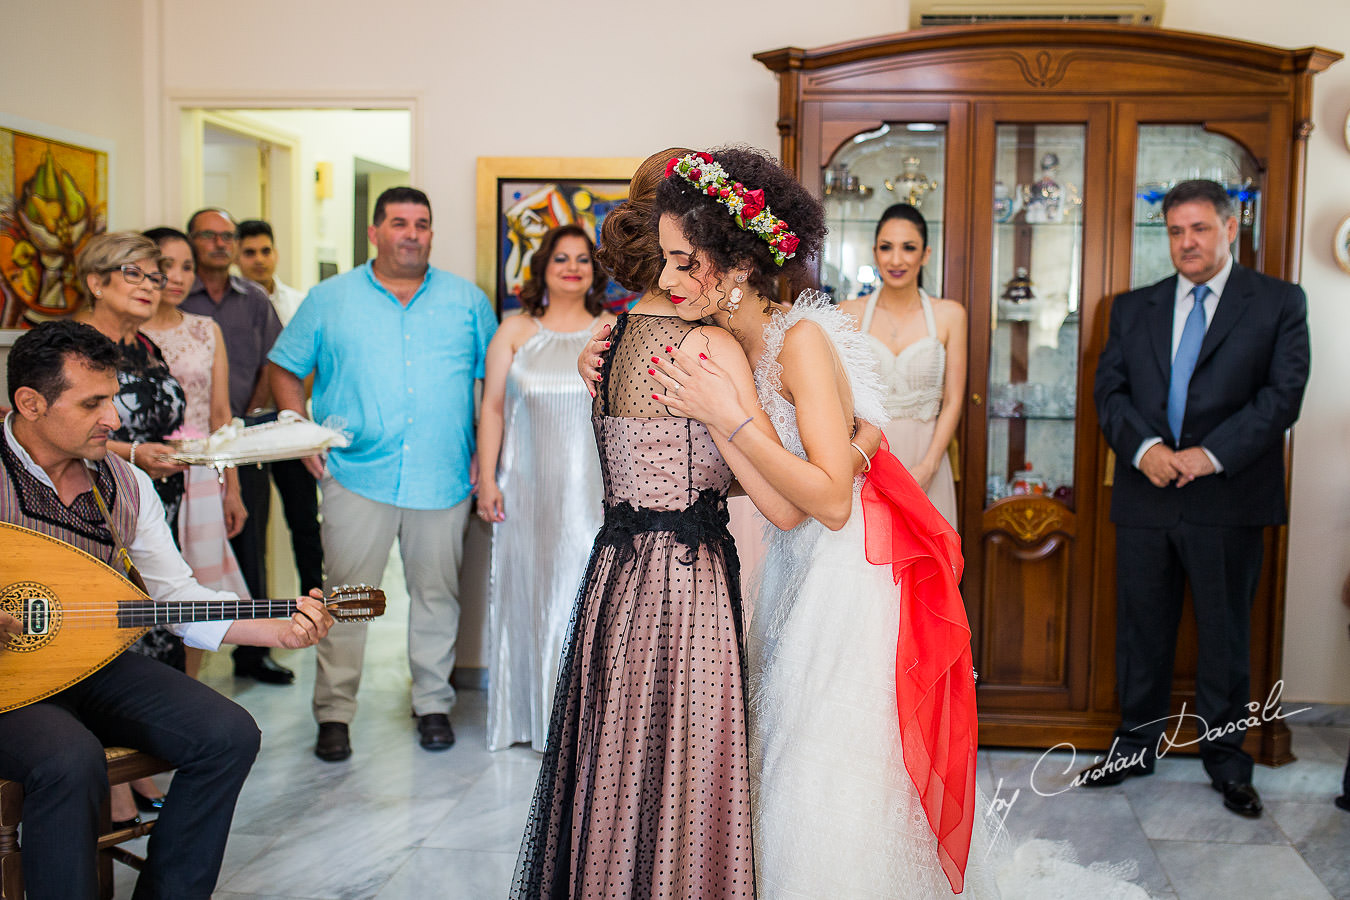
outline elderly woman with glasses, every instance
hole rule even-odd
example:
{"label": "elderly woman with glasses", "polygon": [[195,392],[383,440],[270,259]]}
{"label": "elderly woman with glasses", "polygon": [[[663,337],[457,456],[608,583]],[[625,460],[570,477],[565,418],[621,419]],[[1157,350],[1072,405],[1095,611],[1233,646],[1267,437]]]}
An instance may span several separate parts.
{"label": "elderly woman with glasses", "polygon": [[[164,437],[182,427],[186,404],[184,391],[169,369],[159,348],[139,330],[156,314],[166,277],[160,272],[161,252],[152,240],[134,232],[117,232],[94,236],[76,257],[78,281],[88,304],[75,316],[110,338],[120,350],[118,370],[119,391],[114,400],[122,424],[108,440],[108,448],[152,476],[174,535],[187,467],[171,460],[172,448],[164,443]],[[182,642],[176,648],[160,647],[153,655],[181,668]],[[146,637],[155,638],[159,628]]]}

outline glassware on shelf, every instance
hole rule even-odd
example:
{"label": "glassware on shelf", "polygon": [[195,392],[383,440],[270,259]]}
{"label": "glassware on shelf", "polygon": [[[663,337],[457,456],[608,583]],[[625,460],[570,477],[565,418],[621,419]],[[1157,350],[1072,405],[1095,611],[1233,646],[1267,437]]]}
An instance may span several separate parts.
{"label": "glassware on shelf", "polygon": [[1040,160],[1041,176],[1035,183],[1022,186],[1022,196],[1026,222],[1034,224],[1058,222],[1063,218],[1064,189],[1058,181],[1059,157],[1054,153],[1045,153]]}
{"label": "glassware on shelf", "polygon": [[1009,490],[1011,496],[1043,496],[1050,493],[1049,487],[1044,477],[1035,471],[1032,462],[1026,461],[1024,470],[1017,473],[1011,481]]}
{"label": "glassware on shelf", "polygon": [[923,199],[926,194],[937,189],[939,183],[919,171],[923,161],[916,155],[903,159],[903,172],[884,182],[886,189],[894,193],[916,208],[921,208]]}
{"label": "glassware on shelf", "polygon": [[1013,321],[1027,321],[1035,316],[1034,303],[1035,299],[1034,284],[1026,268],[1018,266],[1014,276],[1007,282],[999,300],[999,313],[1002,318]]}
{"label": "glassware on shelf", "polygon": [[1136,189],[1136,197],[1145,202],[1145,211],[1140,218],[1144,221],[1151,223],[1164,221],[1160,203],[1173,185],[1173,182],[1161,181],[1149,181],[1138,185]]}
{"label": "glassware on shelf", "polygon": [[1011,220],[1016,211],[1016,205],[1014,199],[1003,181],[997,180],[994,186],[993,214],[995,222],[1002,224]]}
{"label": "glassware on shelf", "polygon": [[873,192],[873,188],[860,182],[858,176],[850,174],[846,166],[841,164],[825,169],[824,176],[823,192],[825,196],[841,196],[856,197],[865,201]]}

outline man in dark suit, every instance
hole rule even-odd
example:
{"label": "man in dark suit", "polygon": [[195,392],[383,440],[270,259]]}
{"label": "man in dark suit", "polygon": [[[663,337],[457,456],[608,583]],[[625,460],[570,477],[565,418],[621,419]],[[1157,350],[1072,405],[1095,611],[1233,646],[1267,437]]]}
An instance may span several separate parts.
{"label": "man in dark suit", "polygon": [[1152,773],[1164,732],[1174,738],[1179,730],[1168,718],[1177,629],[1186,581],[1190,583],[1200,636],[1195,708],[1186,713],[1204,718],[1199,746],[1205,769],[1228,809],[1248,817],[1260,816],[1262,805],[1252,783],[1253,760],[1242,749],[1249,691],[1250,612],[1262,564],[1264,527],[1286,522],[1283,437],[1298,415],[1309,369],[1306,303],[1302,288],[1237,265],[1229,252],[1238,227],[1225,189],[1211,180],[1178,183],[1162,201],[1175,276],[1117,297],[1111,310],[1109,335],[1097,365],[1094,397],[1104,435],[1117,456],[1111,516],[1117,528],[1117,674],[1122,720],[1107,758],[1079,775],[1084,786],[1104,786]]}

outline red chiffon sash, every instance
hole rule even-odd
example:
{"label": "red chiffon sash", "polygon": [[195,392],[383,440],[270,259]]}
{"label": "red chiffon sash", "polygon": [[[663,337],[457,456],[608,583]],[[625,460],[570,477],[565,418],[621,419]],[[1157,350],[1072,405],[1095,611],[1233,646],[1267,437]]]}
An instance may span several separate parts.
{"label": "red chiffon sash", "polygon": [[901,612],[896,655],[896,697],[904,761],[938,843],[939,861],[955,893],[962,892],[974,818],[977,723],[970,629],[958,585],[963,567],[960,538],[884,442],[873,460],[861,495],[866,537],[866,557],[871,564],[892,566],[894,579],[901,589]]}

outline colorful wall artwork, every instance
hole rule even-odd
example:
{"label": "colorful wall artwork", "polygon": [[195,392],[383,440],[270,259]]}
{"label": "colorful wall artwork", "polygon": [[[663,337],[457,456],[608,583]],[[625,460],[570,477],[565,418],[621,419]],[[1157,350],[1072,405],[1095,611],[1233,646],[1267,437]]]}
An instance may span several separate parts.
{"label": "colorful wall artwork", "polygon": [[[566,224],[579,224],[599,244],[601,224],[606,214],[627,198],[627,181],[582,181],[560,180],[548,182],[503,180],[499,182],[498,296],[496,300],[499,312],[519,307],[519,293],[530,274],[529,263],[544,234],[552,228]],[[611,282],[605,298],[605,306],[615,312],[623,312],[637,298],[617,283]]]}
{"label": "colorful wall artwork", "polygon": [[[529,262],[542,237],[549,229],[568,223],[582,226],[598,245],[601,225],[606,215],[626,199],[629,177],[639,161],[623,159],[480,158],[478,168],[478,282],[495,302],[499,315],[519,308],[519,293],[529,276]],[[614,312],[624,311],[638,298],[613,281],[609,284],[604,305]]]}
{"label": "colorful wall artwork", "polygon": [[37,323],[69,315],[78,307],[80,296],[75,277],[75,257],[90,237],[106,230],[109,169],[109,152],[0,124],[0,328],[25,328]]}

